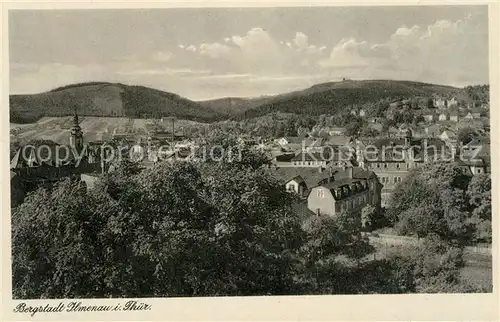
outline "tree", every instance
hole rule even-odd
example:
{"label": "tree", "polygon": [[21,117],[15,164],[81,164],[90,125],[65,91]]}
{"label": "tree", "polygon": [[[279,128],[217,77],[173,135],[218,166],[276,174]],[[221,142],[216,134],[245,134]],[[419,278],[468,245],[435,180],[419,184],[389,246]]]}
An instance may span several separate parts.
{"label": "tree", "polygon": [[376,209],[372,205],[368,205],[364,207],[363,208],[361,212],[361,224],[363,229],[368,231],[371,227],[373,222],[374,222],[374,218],[376,213]]}
{"label": "tree", "polygon": [[399,186],[392,196],[388,213],[398,231],[404,234],[414,234],[421,238],[433,233],[439,235],[442,239],[464,242],[468,241],[467,226],[467,218],[470,216],[465,193],[470,177],[466,175],[456,166],[452,164],[436,163],[431,163],[411,172]]}
{"label": "tree", "polygon": [[467,188],[467,195],[472,213],[471,221],[475,226],[474,236],[477,241],[482,241],[491,243],[492,233],[492,228],[491,224],[492,216],[491,193],[491,176],[488,174],[480,174],[473,177]]}
{"label": "tree", "polygon": [[474,138],[478,136],[477,131],[474,129],[470,127],[463,127],[458,133],[458,138],[459,142],[464,143],[462,144],[467,144],[473,140]]}
{"label": "tree", "polygon": [[345,132],[347,136],[358,137],[363,129],[367,126],[366,122],[367,121],[361,118],[356,118],[355,120],[349,123],[346,127],[346,132]]}

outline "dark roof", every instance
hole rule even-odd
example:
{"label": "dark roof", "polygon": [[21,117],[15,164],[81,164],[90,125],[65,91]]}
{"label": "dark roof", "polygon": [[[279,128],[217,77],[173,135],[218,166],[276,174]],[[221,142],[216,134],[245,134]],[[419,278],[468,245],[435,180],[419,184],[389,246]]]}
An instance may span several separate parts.
{"label": "dark roof", "polygon": [[306,184],[308,188],[315,186],[323,179],[329,178],[330,174],[329,170],[325,170],[320,173],[319,168],[289,167],[282,168],[278,168],[274,170],[274,172],[278,178],[282,179],[285,183],[295,178],[300,177]]}
{"label": "dark roof", "polygon": [[297,182],[298,183],[305,183],[304,179],[299,175],[295,177],[290,180],[289,181],[293,180]]}
{"label": "dark roof", "polygon": [[343,199],[348,196],[361,191],[365,191],[368,189],[368,185],[367,180],[363,179],[349,178],[341,178],[322,185],[320,186],[327,188],[331,192],[333,197],[337,200]]}
{"label": "dark roof", "polygon": [[19,148],[11,162],[11,168],[22,168],[27,166],[30,160],[39,165],[45,164],[54,166],[58,163],[71,163],[76,161],[78,157],[78,152],[72,148],[68,146],[56,144],[46,144],[32,145],[28,144]]}
{"label": "dark roof", "polygon": [[276,161],[281,162],[287,162],[292,160],[295,156],[295,154],[293,153],[287,153],[279,155],[278,155],[275,157]]}

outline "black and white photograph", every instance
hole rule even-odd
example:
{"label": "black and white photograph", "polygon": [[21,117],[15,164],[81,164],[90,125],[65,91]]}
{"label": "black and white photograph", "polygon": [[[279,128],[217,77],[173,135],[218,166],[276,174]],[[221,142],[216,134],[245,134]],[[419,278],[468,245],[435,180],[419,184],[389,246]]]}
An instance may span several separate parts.
{"label": "black and white photograph", "polygon": [[[484,293],[493,293],[491,120],[489,7],[485,5],[346,6],[39,9],[8,10],[8,107],[10,131],[10,186],[10,239],[10,263],[13,300],[161,298]],[[66,304],[72,312],[89,311],[82,301]],[[149,309],[139,301],[125,304],[131,310]],[[22,305],[17,312],[32,312]]]}

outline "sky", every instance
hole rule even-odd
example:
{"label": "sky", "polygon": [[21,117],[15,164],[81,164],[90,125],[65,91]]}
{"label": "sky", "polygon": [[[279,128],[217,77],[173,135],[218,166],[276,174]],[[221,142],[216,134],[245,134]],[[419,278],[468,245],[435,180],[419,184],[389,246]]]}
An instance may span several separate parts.
{"label": "sky", "polygon": [[315,84],[343,79],[385,79],[410,80],[458,86],[488,83],[488,12],[486,6],[400,6],[396,7],[314,7],[292,8],[224,8],[65,10],[21,10],[9,12],[10,94],[37,93],[68,84],[90,81],[106,81],[148,86],[175,93],[193,100],[200,100],[224,97],[252,97],[277,94],[310,87]]}

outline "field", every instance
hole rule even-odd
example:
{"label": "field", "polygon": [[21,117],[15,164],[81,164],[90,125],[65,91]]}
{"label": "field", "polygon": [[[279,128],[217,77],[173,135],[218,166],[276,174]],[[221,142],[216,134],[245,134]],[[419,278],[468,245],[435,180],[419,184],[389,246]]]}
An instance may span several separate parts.
{"label": "field", "polygon": [[[170,130],[171,123],[167,122],[163,123],[159,120],[153,119],[136,119],[124,117],[80,117],[79,119],[84,135],[84,142],[100,140],[105,140],[113,135],[113,133],[122,134],[129,134],[146,135],[154,124],[160,125],[163,130]],[[25,124],[20,124],[10,123],[11,140],[23,142],[42,139],[47,140],[51,140],[61,144],[69,144],[69,134],[72,124],[73,117],[44,117],[35,123]],[[186,127],[199,125],[200,123],[184,120],[177,120],[175,124],[177,130]]]}

